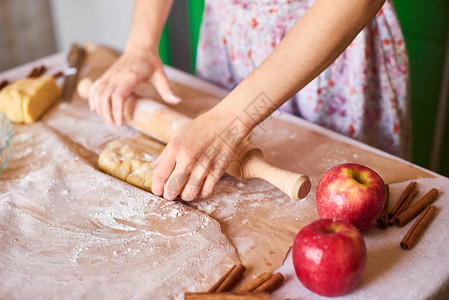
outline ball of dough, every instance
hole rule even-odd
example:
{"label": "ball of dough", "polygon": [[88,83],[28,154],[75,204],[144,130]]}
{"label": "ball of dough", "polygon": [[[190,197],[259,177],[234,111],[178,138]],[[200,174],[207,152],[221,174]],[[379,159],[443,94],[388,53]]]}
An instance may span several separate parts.
{"label": "ball of dough", "polygon": [[54,78],[49,76],[43,76],[35,78],[28,78],[22,79],[10,84],[0,91],[0,111],[4,112],[11,121],[17,123],[23,123],[27,124],[35,122],[56,102],[60,95],[60,88],[58,87]]}

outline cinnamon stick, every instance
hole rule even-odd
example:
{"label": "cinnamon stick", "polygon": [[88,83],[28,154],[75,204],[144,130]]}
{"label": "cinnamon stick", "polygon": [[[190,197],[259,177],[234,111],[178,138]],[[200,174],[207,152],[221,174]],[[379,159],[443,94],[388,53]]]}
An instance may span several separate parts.
{"label": "cinnamon stick", "polygon": [[250,292],[254,290],[260,286],[262,284],[272,277],[272,274],[265,272],[264,272],[240,288],[237,292],[239,293],[243,293]]}
{"label": "cinnamon stick", "polygon": [[33,77],[36,71],[36,70],[35,66],[29,73],[27,76],[29,78]]}
{"label": "cinnamon stick", "polygon": [[414,197],[418,194],[418,190],[414,189],[408,196],[401,207],[399,209],[397,213],[397,215],[398,215],[407,209],[412,201],[413,201]]}
{"label": "cinnamon stick", "polygon": [[377,221],[379,224],[379,228],[383,230],[385,230],[387,227],[388,223],[388,218],[389,200],[389,186],[387,185],[385,185],[386,191],[386,200],[385,205],[381,214],[378,220]]}
{"label": "cinnamon stick", "polygon": [[29,73],[27,77],[31,78],[35,77],[39,77],[40,76],[46,72],[47,68],[45,65],[41,65],[41,66],[36,67],[32,69],[30,73]]}
{"label": "cinnamon stick", "polygon": [[36,78],[37,77],[38,77],[42,75],[47,71],[47,67],[45,65],[41,65],[43,66],[40,66],[38,70]]}
{"label": "cinnamon stick", "polygon": [[38,69],[37,67],[34,67],[27,76],[29,78],[35,77],[35,75]]}
{"label": "cinnamon stick", "polygon": [[240,294],[236,293],[199,293],[185,292],[184,297],[185,300],[241,300],[269,300],[269,293],[244,293]]}
{"label": "cinnamon stick", "polygon": [[284,280],[284,278],[282,274],[280,273],[275,273],[271,278],[266,281],[261,285],[254,290],[254,292],[267,292],[269,293],[274,290],[281,286]]}
{"label": "cinnamon stick", "polygon": [[242,277],[246,269],[242,264],[240,264],[233,268],[229,274],[220,285],[216,288],[215,292],[224,292],[230,290]]}
{"label": "cinnamon stick", "polygon": [[212,293],[216,291],[216,290],[223,282],[236,267],[236,265],[234,265],[223,275],[222,276],[208,291],[208,292]]}
{"label": "cinnamon stick", "polygon": [[396,222],[398,216],[404,211],[408,208],[411,202],[418,193],[418,190],[414,189],[407,197],[406,199],[399,208],[395,215],[388,221],[388,225],[391,226],[393,226]]}
{"label": "cinnamon stick", "polygon": [[60,77],[64,75],[63,71],[59,71],[55,73],[51,76],[54,78],[55,78],[55,79]]}
{"label": "cinnamon stick", "polygon": [[395,224],[401,227],[405,226],[407,224],[424,210],[427,206],[432,204],[434,202],[438,195],[438,190],[434,188],[433,188],[418,201],[406,210],[401,213],[395,220]]}
{"label": "cinnamon stick", "polygon": [[0,82],[0,90],[1,90],[9,84],[9,81],[8,80],[4,80]]}
{"label": "cinnamon stick", "polygon": [[400,197],[388,215],[388,217],[391,221],[392,218],[397,212],[400,207],[407,198],[407,197],[415,187],[416,186],[416,182],[410,182],[406,187],[402,193]]}
{"label": "cinnamon stick", "polygon": [[415,244],[417,239],[427,226],[430,222],[435,214],[436,208],[435,206],[428,206],[419,217],[411,227],[402,240],[400,244],[401,248],[405,250],[410,250]]}

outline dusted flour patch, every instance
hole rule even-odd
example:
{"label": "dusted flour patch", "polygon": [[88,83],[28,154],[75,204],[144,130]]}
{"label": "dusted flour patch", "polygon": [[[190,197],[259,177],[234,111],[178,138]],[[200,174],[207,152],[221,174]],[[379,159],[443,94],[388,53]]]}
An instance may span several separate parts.
{"label": "dusted flour patch", "polygon": [[[181,299],[185,290],[202,291],[210,287],[230,265],[240,263],[235,250],[221,231],[220,225],[210,217],[179,202],[169,202],[103,173],[86,163],[92,159],[87,152],[81,151],[78,145],[58,138],[47,126],[39,123],[31,126],[18,126],[14,152],[23,154],[12,158],[11,165],[1,177],[0,192],[0,231],[1,235],[0,268],[0,298],[46,298],[50,295],[55,298],[86,298],[106,297],[161,299],[166,298]],[[30,147],[34,150],[28,153]]]}

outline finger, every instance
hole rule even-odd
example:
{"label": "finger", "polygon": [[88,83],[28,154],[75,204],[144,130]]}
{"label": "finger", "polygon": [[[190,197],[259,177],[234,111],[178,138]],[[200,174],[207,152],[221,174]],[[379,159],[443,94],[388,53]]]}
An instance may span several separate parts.
{"label": "finger", "polygon": [[170,200],[174,200],[181,192],[186,183],[189,178],[190,174],[189,170],[186,167],[179,163],[177,163],[176,166],[171,174],[164,187],[164,191],[163,196],[166,199]]}
{"label": "finger", "polygon": [[112,95],[112,117],[116,126],[122,125],[123,121],[124,109],[124,105],[127,98],[132,94],[133,90],[139,83],[139,79],[137,75],[133,72],[129,72],[124,76],[118,76],[114,77],[113,87],[115,85],[115,90]]}
{"label": "finger", "polygon": [[124,104],[128,95],[131,93],[132,89],[130,90],[125,87],[121,86],[120,86],[113,92],[111,97],[112,107],[112,118],[114,123],[117,127],[123,125]]}
{"label": "finger", "polygon": [[99,111],[100,116],[110,124],[114,124],[113,122],[112,113],[112,109],[111,96],[113,92],[113,88],[111,87],[107,87],[109,88],[105,89],[103,94],[101,95]]}
{"label": "finger", "polygon": [[101,99],[101,95],[106,87],[106,82],[100,79],[95,82],[92,86],[89,95],[89,100],[91,104],[91,110],[96,112],[99,113],[99,100]]}
{"label": "finger", "polygon": [[162,196],[164,191],[164,186],[174,169],[176,161],[174,156],[170,150],[168,145],[164,150],[159,156],[160,162],[155,170],[154,170],[152,186],[151,189],[153,194],[157,196]]}
{"label": "finger", "polygon": [[201,188],[205,179],[207,175],[207,170],[203,164],[198,164],[194,169],[190,176],[181,193],[181,198],[185,201],[191,201],[197,198],[197,197],[201,190]]}
{"label": "finger", "polygon": [[152,167],[153,166],[155,168],[157,168],[158,165],[161,157],[160,154],[157,158],[150,163]]}
{"label": "finger", "polygon": [[118,127],[122,125],[123,121],[123,111],[124,103],[125,99],[121,93],[116,90],[112,95],[111,97],[112,107],[112,116],[114,125]]}
{"label": "finger", "polygon": [[214,164],[211,168],[209,173],[206,178],[202,187],[200,195],[201,198],[209,197],[212,193],[214,186],[225,172],[229,165],[231,156],[230,153],[224,153],[224,154],[216,156],[214,160]]}
{"label": "finger", "polygon": [[171,88],[167,77],[163,69],[163,67],[159,67],[161,68],[156,69],[151,79],[151,81],[162,98],[162,99],[168,103],[173,104],[177,104],[181,102],[180,98],[174,94]]}
{"label": "finger", "polygon": [[200,196],[202,198],[206,198],[210,196],[212,194],[214,186],[215,186],[218,181],[220,177],[219,177],[215,174],[209,173],[205,179],[203,185],[201,189]]}

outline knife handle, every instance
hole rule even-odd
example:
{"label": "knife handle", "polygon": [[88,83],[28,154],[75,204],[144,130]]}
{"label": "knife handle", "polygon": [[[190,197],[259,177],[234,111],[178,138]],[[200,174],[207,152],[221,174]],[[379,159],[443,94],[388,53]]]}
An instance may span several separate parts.
{"label": "knife handle", "polygon": [[64,81],[61,96],[63,102],[70,102],[73,96],[73,94],[76,88],[76,84],[79,70],[81,66],[83,57],[84,55],[84,51],[82,47],[75,43],[76,44],[72,44],[71,48],[67,57],[67,58],[69,64],[69,68],[65,70],[64,75]]}

